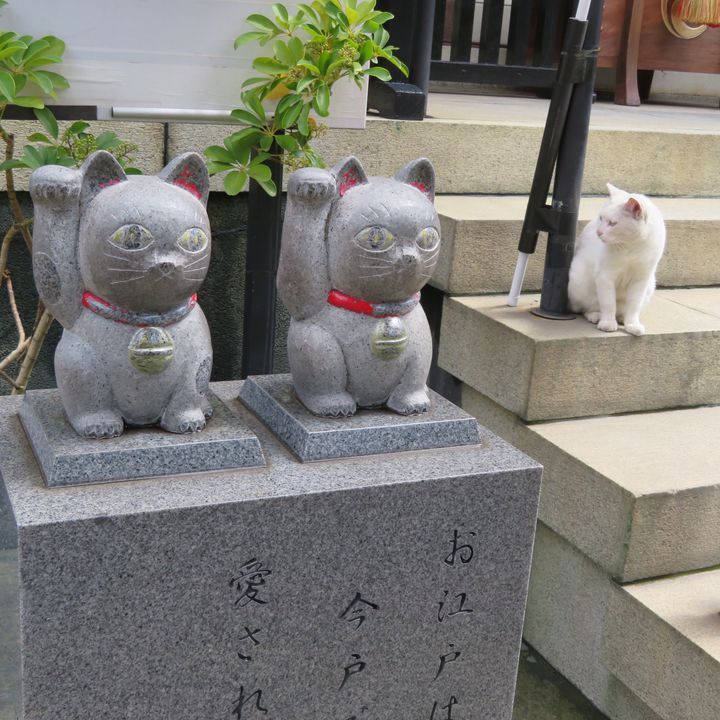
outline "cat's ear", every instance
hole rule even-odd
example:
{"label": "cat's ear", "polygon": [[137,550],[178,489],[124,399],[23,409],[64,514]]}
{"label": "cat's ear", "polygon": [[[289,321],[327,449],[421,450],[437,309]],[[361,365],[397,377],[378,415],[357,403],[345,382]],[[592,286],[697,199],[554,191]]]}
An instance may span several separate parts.
{"label": "cat's ear", "polygon": [[358,159],[353,156],[350,156],[341,161],[333,168],[332,173],[335,177],[336,183],[337,194],[341,197],[349,190],[354,187],[368,182],[367,177]]}
{"label": "cat's ear", "polygon": [[634,197],[630,197],[626,202],[624,206],[624,210],[632,216],[636,220],[645,219],[645,213],[641,203]]}
{"label": "cat's ear", "polygon": [[99,150],[92,154],[86,159],[81,168],[82,181],[80,193],[80,203],[83,208],[105,188],[118,184],[127,180],[125,173],[116,158],[107,151]]}
{"label": "cat's ear", "polygon": [[434,200],[435,190],[435,173],[432,163],[426,158],[420,158],[411,162],[403,168],[396,174],[395,178],[400,181],[410,185],[416,188],[425,194],[431,202]]}
{"label": "cat's ear", "polygon": [[189,192],[206,205],[209,197],[210,183],[209,174],[204,161],[199,154],[192,152],[187,152],[175,158],[159,173],[158,177],[166,182],[177,186]]}
{"label": "cat's ear", "polygon": [[624,194],[625,192],[608,182],[606,185],[610,198],[616,198]]}

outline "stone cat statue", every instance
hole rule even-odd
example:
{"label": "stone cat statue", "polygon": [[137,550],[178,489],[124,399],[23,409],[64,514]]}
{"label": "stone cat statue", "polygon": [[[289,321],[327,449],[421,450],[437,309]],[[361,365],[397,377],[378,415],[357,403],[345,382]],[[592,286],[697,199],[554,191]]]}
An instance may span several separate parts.
{"label": "stone cat statue", "polygon": [[174,159],[158,176],[126,176],[114,157],[103,150],[91,155],[79,170],[49,165],[33,172],[29,186],[35,209],[33,270],[42,301],[65,328],[55,355],[56,378],[66,415],[79,435],[100,439],[121,435],[125,424],[138,426],[158,424],[167,431],[179,433],[201,431],[212,411],[206,396],[212,363],[212,350],[208,326],[195,296],[206,274],[210,258],[210,227],[205,207],[209,190],[208,172],[200,156],[191,152]]}
{"label": "stone cat statue", "polygon": [[278,291],[292,317],[288,338],[289,363],[297,396],[312,413],[323,416],[350,416],[360,407],[387,407],[401,414],[424,413],[430,404],[426,383],[431,361],[432,343],[427,319],[419,302],[419,291],[431,277],[439,253],[440,225],[434,206],[434,170],[428,159],[418,159],[399,171],[395,178],[367,178],[357,158],[349,157],[331,171],[304,167],[290,176],[278,277]]}

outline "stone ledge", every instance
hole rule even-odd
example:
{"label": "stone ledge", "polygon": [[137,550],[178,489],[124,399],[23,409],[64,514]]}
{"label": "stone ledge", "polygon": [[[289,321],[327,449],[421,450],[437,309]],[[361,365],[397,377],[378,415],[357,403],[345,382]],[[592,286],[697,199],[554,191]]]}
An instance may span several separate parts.
{"label": "stone ledge", "polygon": [[662,717],[668,720],[717,720],[720,714],[720,618],[717,599],[720,582],[720,569],[640,583],[622,588],[609,598],[606,635],[601,659],[609,669]]}
{"label": "stone ledge", "polygon": [[[98,135],[103,132],[110,131],[115,132],[122,140],[138,145],[138,151],[132,155],[135,160],[133,164],[146,174],[154,174],[160,171],[165,163],[165,125],[161,123],[102,121],[90,121],[90,132]],[[47,133],[39,122],[10,120],[2,123],[9,133],[15,135],[15,157],[19,157],[28,135],[37,132]],[[14,172],[16,191],[27,191],[31,171],[19,169]],[[6,191],[5,174],[0,172],[0,192]],[[59,125],[61,134],[72,123],[67,121],[60,121]]]}
{"label": "stone ledge", "polygon": [[533,316],[528,310],[540,300],[534,295],[522,296],[519,308],[505,306],[505,296],[478,296],[447,299],[444,306],[439,355],[439,365],[494,401],[527,421],[560,419],[720,403],[720,368],[716,360],[720,352],[720,312],[714,316],[692,306],[693,299],[717,297],[720,309],[720,289],[670,290],[657,292],[642,315],[648,333],[642,337],[631,336],[622,331],[605,334],[582,318],[564,322],[550,321]]}
{"label": "stone ledge", "polygon": [[720,449],[715,441],[720,433],[720,407],[703,408],[554,422],[529,425],[465,384],[462,399],[463,407],[485,426],[542,463],[545,468],[539,510],[540,519],[619,581],[626,582],[720,565],[720,483],[716,469],[720,463]]}
{"label": "stone ledge", "polygon": [[[448,195],[436,197],[436,206],[441,220],[443,241],[439,261],[431,283],[449,294],[479,294],[507,292],[510,287],[517,256],[517,246],[527,205],[528,196],[463,196]],[[711,285],[720,283],[720,206],[716,198],[663,198],[654,198],[666,221],[668,236],[667,246],[657,274],[658,284],[666,287]],[[545,246],[542,237],[537,251],[530,259],[524,285],[525,291],[541,289]],[[595,215],[606,198],[588,197],[581,201],[579,218],[582,226]]]}
{"label": "stone ledge", "polygon": [[676,720],[676,718],[659,716],[601,662],[600,657],[608,620],[606,613],[609,598],[617,594],[620,590],[601,569],[566,541],[541,523],[538,523],[534,550],[526,616],[523,635],[527,642],[533,647],[573,684],[601,711],[614,720]]}

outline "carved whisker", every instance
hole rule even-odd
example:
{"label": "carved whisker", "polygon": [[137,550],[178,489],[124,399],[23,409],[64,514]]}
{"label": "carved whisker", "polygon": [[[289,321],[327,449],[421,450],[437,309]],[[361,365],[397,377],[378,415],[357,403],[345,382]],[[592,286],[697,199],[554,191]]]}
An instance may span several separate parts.
{"label": "carved whisker", "polygon": [[381,263],[375,263],[377,264],[361,265],[356,265],[353,267],[364,269],[384,268],[388,266],[386,265],[391,265],[392,263],[385,264]]}
{"label": "carved whisker", "polygon": [[423,259],[424,263],[427,264],[435,259],[439,254],[439,249],[438,249],[431,255],[426,258]]}
{"label": "carved whisker", "polygon": [[364,279],[373,278],[377,278],[386,276],[394,274],[392,270],[389,271],[365,275],[360,275],[356,277]]}
{"label": "carved whisker", "polygon": [[131,259],[127,258],[117,255],[110,253],[103,252],[103,256],[116,260],[128,263],[132,263],[134,261]]}
{"label": "carved whisker", "polygon": [[117,284],[130,282],[138,280],[144,279],[145,275],[142,275],[131,278],[129,278],[112,281],[111,282],[110,284]]}
{"label": "carved whisker", "polygon": [[117,272],[127,272],[134,273],[143,272],[135,268],[122,268],[108,267],[107,270]]}
{"label": "carved whisker", "polygon": [[206,260],[207,258],[207,254],[206,252],[203,256],[192,262],[185,265],[186,269],[190,268]]}

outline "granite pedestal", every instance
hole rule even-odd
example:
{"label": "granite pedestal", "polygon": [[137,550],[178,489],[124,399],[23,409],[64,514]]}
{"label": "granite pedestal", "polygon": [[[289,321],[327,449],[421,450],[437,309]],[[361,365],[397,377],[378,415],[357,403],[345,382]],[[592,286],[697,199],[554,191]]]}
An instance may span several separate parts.
{"label": "granite pedestal", "polygon": [[85,438],[78,435],[68,421],[57,390],[28,391],[20,411],[20,418],[35,454],[48,487],[101,482],[264,465],[264,457],[257,437],[245,427],[213,393],[208,393],[208,399],[213,408],[213,416],[199,433],[174,434],[155,427],[128,429],[120,437],[101,439]]}
{"label": "granite pedestal", "polygon": [[309,412],[295,394],[291,375],[252,376],[241,386],[240,399],[250,409],[303,461],[319,460],[409,450],[419,450],[479,443],[478,425],[474,418],[436,393],[429,391],[432,403],[428,413],[402,415],[387,409],[359,410],[354,416],[338,418],[316,416]]}
{"label": "granite pedestal", "polygon": [[510,720],[527,588],[541,471],[538,464],[482,428],[476,445],[301,463],[238,401],[239,383],[222,383],[212,388],[259,436],[267,467],[48,489],[18,419],[19,399],[0,398],[1,471],[17,528],[25,720],[128,720],[233,720],[437,720]]}

